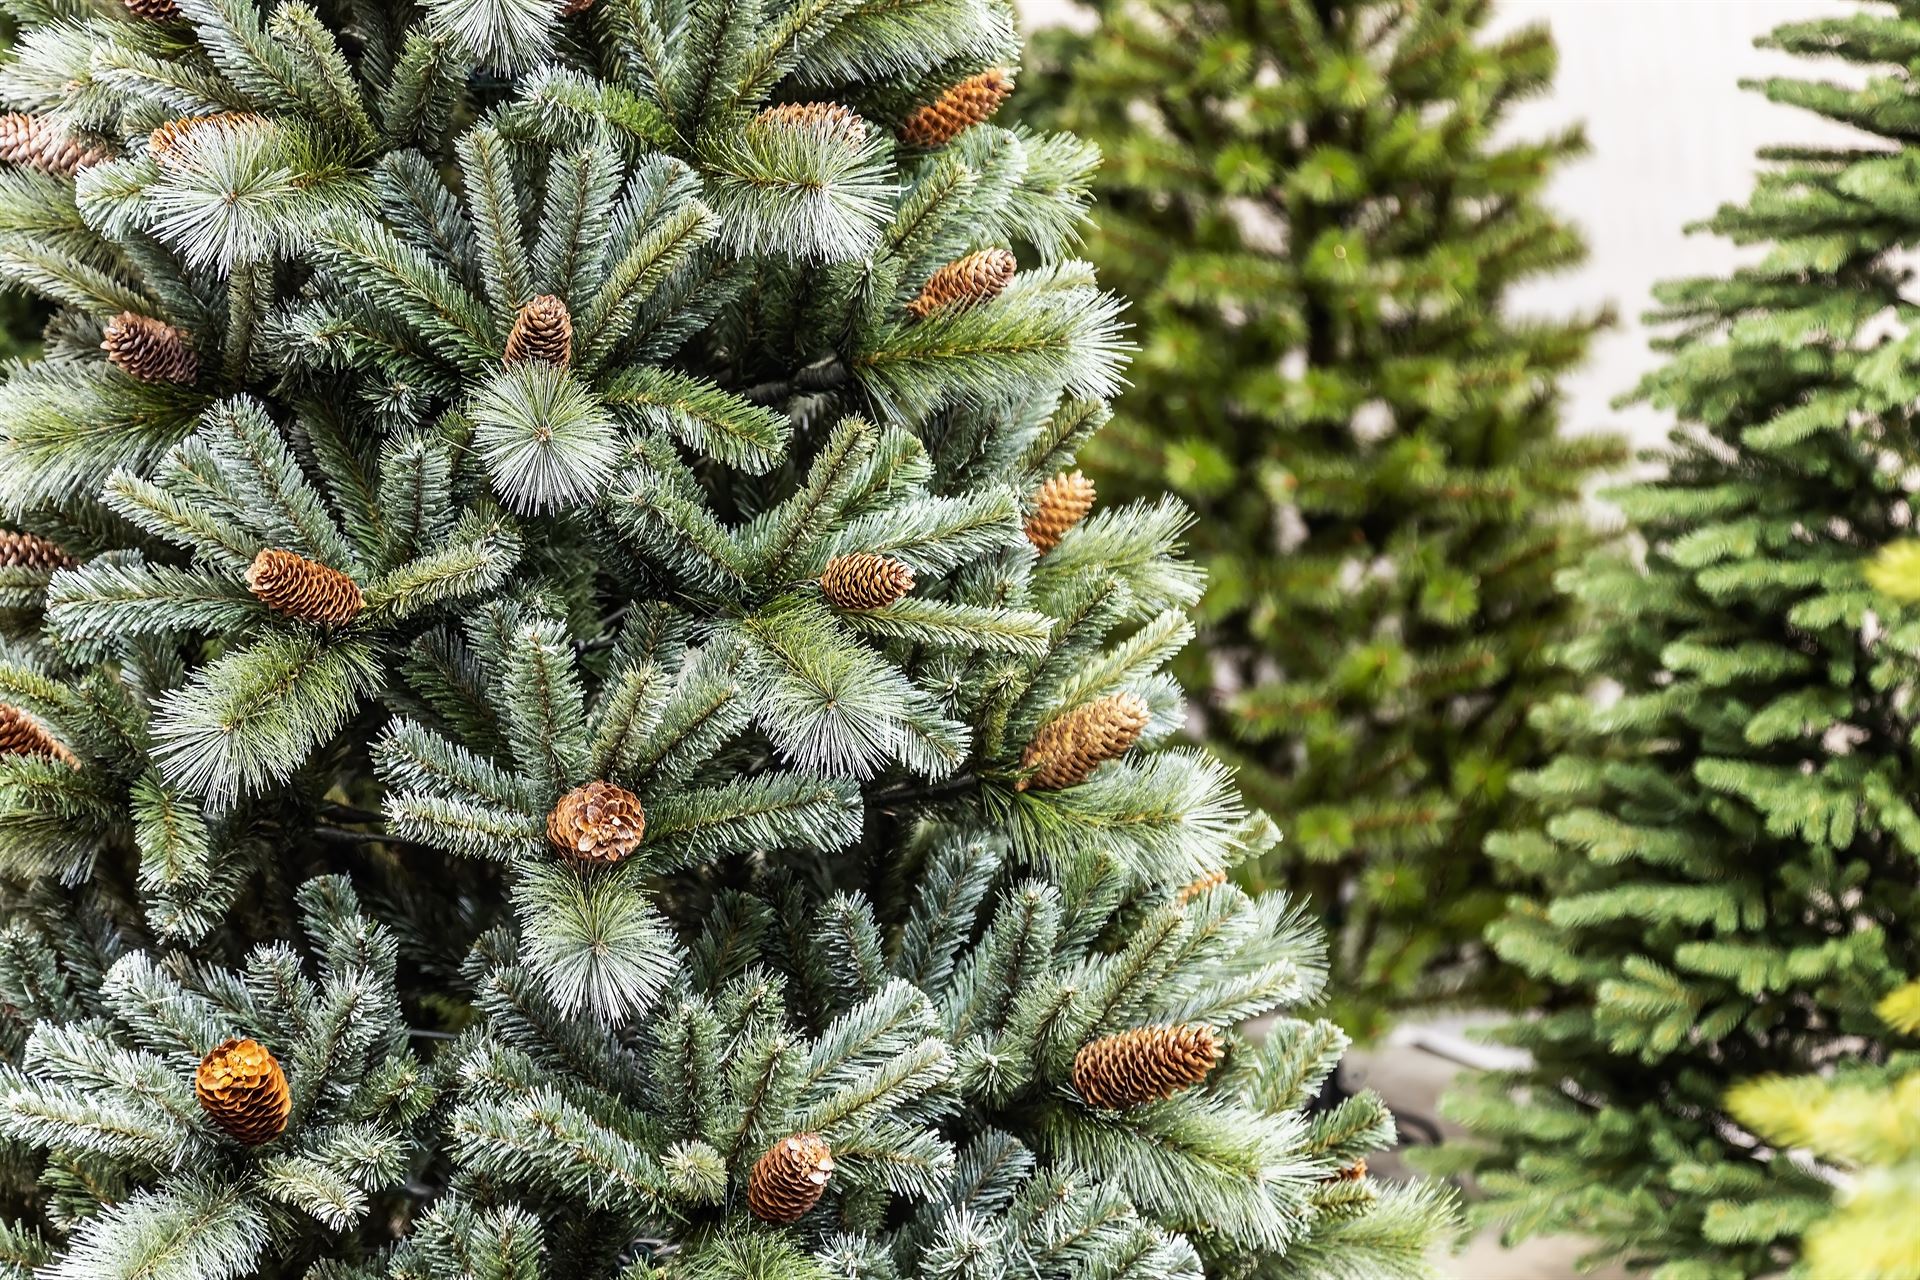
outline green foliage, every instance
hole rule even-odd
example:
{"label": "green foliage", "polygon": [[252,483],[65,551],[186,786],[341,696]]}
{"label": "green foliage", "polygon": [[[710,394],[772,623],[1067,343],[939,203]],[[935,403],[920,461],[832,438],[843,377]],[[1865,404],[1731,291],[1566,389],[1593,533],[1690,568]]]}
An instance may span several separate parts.
{"label": "green foliage", "polygon": [[[25,38],[0,69],[0,97],[112,152],[76,175],[0,174],[0,277],[55,304],[47,354],[0,383],[0,520],[61,544],[74,564],[23,562],[0,571],[0,704],[62,747],[0,755],[0,1221],[0,1272],[70,1280],[408,1280],[765,1277],[1426,1277],[1454,1210],[1445,1195],[1335,1176],[1394,1133],[1379,1098],[1308,1110],[1347,1038],[1286,1016],[1256,1045],[1240,1024],[1320,998],[1324,944],[1288,903],[1212,882],[1274,841],[1217,761],[1165,745],[1184,713],[1167,665],[1189,640],[1199,574],[1177,554],[1189,517],[1169,500],[1109,505],[1043,557],[1021,536],[1030,495],[1087,442],[1121,377],[1120,305],[1068,251],[1089,199],[1090,148],[1072,138],[981,124],[943,149],[898,147],[890,127],[956,81],[1019,55],[999,0],[603,0],[584,13],[544,0],[330,6],[182,0],[177,20],[20,0]],[[1226,1048],[1207,1081],[1131,1111],[1095,1111],[1072,1088],[1074,1055],[1093,1038],[1159,1022],[1204,1025]],[[191,1081],[209,1047],[245,1034],[278,1055],[293,1098],[286,1132],[246,1148],[203,1115]],[[1121,693],[1149,707],[1143,740],[1075,787],[1035,789],[1025,749],[1054,720]],[[805,1131],[830,1141],[834,1166],[817,1208],[781,1227],[753,1216],[750,1171],[778,1141]],[[985,247],[1015,248],[1028,265],[999,297],[915,322],[906,305],[944,262]],[[173,327],[199,358],[197,379],[151,383],[101,351],[104,326],[126,309]],[[818,580],[835,555],[885,554],[913,571],[913,593],[879,609],[838,608]],[[569,358],[539,363],[509,340],[532,302],[571,319]],[[579,830],[618,810],[617,841]],[[763,112],[830,98],[848,111]]]}
{"label": "green foliage", "polygon": [[1097,29],[1046,41],[1031,113],[1101,143],[1101,221],[1087,248],[1105,279],[1135,300],[1142,350],[1111,428],[1087,451],[1088,472],[1106,493],[1178,493],[1195,511],[1194,543],[1209,584],[1196,616],[1202,640],[1177,669],[1199,698],[1203,735],[1238,771],[1251,799],[1283,818],[1289,839],[1249,879],[1311,895],[1334,929],[1336,1011],[1367,1035],[1398,1007],[1442,1001],[1519,1002],[1528,988],[1478,942],[1503,896],[1481,849],[1486,833],[1527,811],[1509,779],[1548,758],[1526,710],[1576,685],[1546,657],[1576,626],[1552,579],[1597,543],[1579,508],[1594,473],[1622,457],[1611,438],[1561,434],[1558,378],[1577,364],[1602,316],[1549,321],[1512,315],[1512,289],[1580,261],[1580,238],[1538,198],[1558,166],[1584,152],[1580,132],[1516,141],[1505,126],[1513,103],[1550,88],[1556,53],[1542,29],[1488,36],[1489,5],[1448,0],[1281,0],[1092,0]]}
{"label": "green foliage", "polygon": [[[1920,48],[1920,6],[1902,3],[1778,29],[1768,43],[1793,53],[1898,69],[1855,90],[1779,79],[1760,88],[1874,135],[1858,148],[1772,152],[1747,204],[1723,208],[1706,226],[1758,252],[1729,276],[1671,283],[1658,293],[1668,361],[1638,393],[1682,420],[1659,455],[1660,477],[1614,494],[1646,545],[1640,562],[1594,560],[1563,579],[1597,624],[1562,650],[1572,673],[1618,685],[1600,701],[1568,696],[1538,707],[1534,725],[1561,748],[1552,764],[1515,781],[1543,818],[1495,834],[1488,850],[1526,886],[1488,936],[1501,955],[1551,988],[1543,1014],[1503,1033],[1534,1065],[1456,1098],[1452,1109],[1488,1141],[1467,1159],[1511,1234],[1569,1230],[1665,1280],[1724,1280],[1787,1272],[1832,1192],[1826,1171],[1742,1127],[1843,1160],[1869,1156],[1834,1121],[1885,1102],[1859,1082],[1910,1070],[1911,1018],[1890,1032],[1875,1010],[1920,964],[1920,900],[1913,871],[1920,844],[1913,694],[1920,621],[1912,606],[1908,471],[1917,456],[1906,257],[1920,237],[1908,179],[1915,91],[1905,70]],[[1876,1253],[1860,1252],[1821,1274],[1869,1275]],[[1824,1086],[1778,1081],[1841,1067],[1860,1070]]]}

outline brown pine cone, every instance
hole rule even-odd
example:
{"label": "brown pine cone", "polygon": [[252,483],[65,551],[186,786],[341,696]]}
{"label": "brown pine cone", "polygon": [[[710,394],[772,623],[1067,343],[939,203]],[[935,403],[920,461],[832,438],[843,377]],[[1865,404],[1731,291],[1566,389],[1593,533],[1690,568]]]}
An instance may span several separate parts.
{"label": "brown pine cone", "polygon": [[17,755],[47,758],[78,769],[80,763],[70,750],[50,733],[46,727],[23,710],[8,704],[0,703],[0,756]]}
{"label": "brown pine cone", "polygon": [[562,18],[573,16],[583,12],[592,7],[594,0],[563,0],[559,11]]}
{"label": "brown pine cone", "polygon": [[191,384],[199,378],[200,359],[191,346],[186,333],[160,320],[130,312],[122,312],[109,321],[104,331],[103,347],[110,362],[135,379],[147,383]]}
{"label": "brown pine cone", "polygon": [[867,122],[851,109],[841,104],[829,102],[778,104],[763,110],[755,118],[755,123],[764,126],[816,129],[838,136],[855,138],[865,135]]}
{"label": "brown pine cone", "polygon": [[1168,1098],[1203,1081],[1220,1058],[1223,1050],[1213,1029],[1198,1024],[1145,1026],[1098,1039],[1083,1046],[1075,1056],[1071,1080],[1077,1093],[1092,1107],[1111,1110],[1125,1109]]}
{"label": "brown pine cone", "polygon": [[1043,555],[1054,549],[1068,531],[1080,522],[1092,509],[1096,496],[1095,485],[1077,470],[1056,475],[1044,483],[1036,493],[1024,529],[1026,538]]}
{"label": "brown pine cone", "polygon": [[174,0],[124,0],[125,6],[133,16],[151,21],[169,21],[180,17],[180,12]]}
{"label": "brown pine cone", "polygon": [[0,530],[0,567],[39,570],[53,570],[72,567],[79,562],[55,542],[31,533]]}
{"label": "brown pine cone", "polygon": [[916,577],[911,568],[903,562],[879,554],[862,552],[831,557],[818,579],[823,593],[828,601],[839,608],[851,610],[872,610],[894,603],[913,589]]}
{"label": "brown pine cone", "polygon": [[1084,783],[1101,763],[1121,757],[1136,743],[1149,723],[1150,712],[1146,703],[1134,693],[1119,693],[1079,706],[1042,726],[1022,755],[1022,768],[1034,771],[1017,784],[1017,789],[1059,790]]}
{"label": "brown pine cone", "polygon": [[1365,1158],[1357,1158],[1353,1164],[1342,1168],[1329,1180],[1338,1181],[1357,1181],[1365,1178],[1368,1173],[1368,1166]]}
{"label": "brown pine cone", "polygon": [[212,114],[181,117],[161,124],[149,132],[148,153],[163,163],[178,157],[183,147],[191,140],[267,122],[264,116],[247,112],[224,112]]}
{"label": "brown pine cone", "polygon": [[1176,894],[1176,902],[1184,904],[1216,887],[1225,884],[1229,878],[1226,870],[1216,870],[1198,878],[1180,888]]}
{"label": "brown pine cone", "polygon": [[504,359],[508,363],[536,361],[562,367],[568,366],[571,356],[573,330],[569,311],[564,301],[552,295],[540,295],[523,304],[517,314],[506,342]]}
{"label": "brown pine cone", "polygon": [[638,797],[618,785],[603,781],[594,781],[569,791],[556,803],[547,818],[547,832],[550,843],[574,862],[615,864],[630,854],[641,844],[645,830],[645,815]]}
{"label": "brown pine cone", "polygon": [[755,1217],[770,1224],[785,1225],[796,1222],[815,1206],[823,1195],[834,1168],[829,1142],[815,1133],[787,1136],[763,1154],[755,1163],[749,1174],[747,1196],[749,1209]]}
{"label": "brown pine cone", "polygon": [[907,304],[907,308],[916,318],[924,318],[935,311],[952,306],[973,306],[998,296],[1011,281],[1017,270],[1017,263],[1013,253],[1003,248],[994,248],[969,254],[938,269],[926,282],[918,295]]}
{"label": "brown pine cone", "polygon": [[911,146],[929,148],[945,145],[968,129],[991,118],[1014,88],[1011,76],[1004,70],[995,68],[970,77],[949,88],[933,102],[920,107],[910,114],[899,128],[899,137]]}
{"label": "brown pine cone", "polygon": [[253,1146],[273,1140],[285,1130],[290,1113],[291,1100],[286,1077],[274,1055],[253,1039],[229,1039],[205,1055],[195,1073],[195,1094],[202,1108],[219,1128],[243,1144]]}
{"label": "brown pine cone", "polygon": [[110,158],[104,149],[74,140],[64,129],[49,121],[22,112],[0,113],[0,162],[34,168],[55,175],[70,176],[80,169]]}
{"label": "brown pine cone", "polygon": [[265,549],[259,552],[244,576],[251,592],[273,611],[306,623],[333,628],[353,621],[364,609],[364,598],[357,584],[345,573],[285,550]]}

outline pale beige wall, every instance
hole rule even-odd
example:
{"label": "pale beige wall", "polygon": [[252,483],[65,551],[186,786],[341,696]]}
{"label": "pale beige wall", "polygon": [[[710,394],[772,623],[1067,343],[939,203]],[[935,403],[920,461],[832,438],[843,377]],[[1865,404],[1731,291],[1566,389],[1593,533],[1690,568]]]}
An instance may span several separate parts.
{"label": "pale beige wall", "polygon": [[[1653,360],[1638,320],[1656,280],[1723,269],[1735,261],[1734,249],[1710,237],[1684,235],[1683,226],[1747,192],[1757,146],[1851,137],[1803,112],[1774,105],[1737,87],[1742,78],[1808,71],[1806,60],[1753,48],[1753,39],[1783,22],[1855,11],[1849,0],[1496,0],[1499,27],[1545,21],[1561,46],[1561,72],[1553,97],[1525,105],[1513,124],[1521,134],[1542,131],[1573,120],[1585,120],[1593,147],[1591,158],[1562,172],[1552,187],[1552,200],[1587,232],[1593,259],[1577,273],[1529,286],[1514,302],[1522,309],[1555,312],[1615,304],[1621,325],[1599,343],[1588,369],[1570,383],[1571,426],[1627,428],[1643,444],[1657,440],[1665,425],[1659,415],[1642,408],[1614,411],[1608,402],[1631,387]],[[1072,20],[1070,0],[1023,0],[1028,22],[1037,25]]]}

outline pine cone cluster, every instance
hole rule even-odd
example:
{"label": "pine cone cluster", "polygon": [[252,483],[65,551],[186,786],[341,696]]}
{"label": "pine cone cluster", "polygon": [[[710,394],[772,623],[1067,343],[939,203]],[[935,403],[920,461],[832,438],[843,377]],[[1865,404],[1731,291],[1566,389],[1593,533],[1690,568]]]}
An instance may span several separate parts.
{"label": "pine cone cluster", "polygon": [[816,130],[838,137],[856,138],[864,135],[867,127],[866,121],[853,110],[841,104],[829,102],[778,104],[763,110],[754,119],[758,125]]}
{"label": "pine cone cluster", "polygon": [[877,554],[865,552],[834,556],[827,563],[819,578],[822,593],[830,603],[842,609],[855,610],[877,609],[896,602],[913,589],[916,578],[911,568],[901,561]]}
{"label": "pine cone cluster", "polygon": [[1002,69],[994,68],[968,78],[949,88],[933,102],[920,107],[910,114],[898,129],[900,138],[912,147],[929,148],[945,145],[970,128],[991,118],[1014,88],[1011,76]]}
{"label": "pine cone cluster", "polygon": [[1036,493],[1024,529],[1028,541],[1043,555],[1054,549],[1068,531],[1080,522],[1092,510],[1096,497],[1095,485],[1077,470],[1056,475],[1045,482]]}
{"label": "pine cone cluster", "polygon": [[54,541],[30,533],[0,530],[0,567],[50,571],[74,566],[78,562]]}
{"label": "pine cone cluster", "polygon": [[292,1105],[286,1076],[274,1055],[253,1039],[229,1039],[210,1051],[202,1060],[195,1073],[195,1093],[199,1103],[215,1125],[246,1146],[260,1145],[279,1136],[286,1128]]}
{"label": "pine cone cluster", "polygon": [[506,342],[504,358],[508,364],[535,361],[565,368],[571,362],[573,330],[570,313],[564,301],[554,295],[540,295],[523,304],[518,311]]}
{"label": "pine cone cluster", "polygon": [[50,759],[77,768],[80,762],[65,745],[60,742],[38,721],[21,709],[8,704],[0,703],[0,756],[17,755]]}
{"label": "pine cone cluster", "polygon": [[935,311],[954,306],[973,306],[997,297],[1012,280],[1017,270],[1017,262],[1012,252],[1002,247],[972,253],[939,268],[925,283],[917,296],[907,304],[907,309],[917,318],[924,318]]}
{"label": "pine cone cluster", "polygon": [[1150,721],[1150,711],[1144,700],[1132,693],[1118,693],[1084,704],[1045,724],[1035,735],[1022,756],[1022,768],[1033,771],[1017,785],[1017,789],[1059,790],[1084,783],[1101,763],[1121,757],[1137,742]]}
{"label": "pine cone cluster", "polygon": [[621,786],[603,781],[594,781],[567,792],[553,807],[547,818],[547,833],[550,843],[574,862],[589,864],[615,864],[639,847],[645,832],[645,815],[638,797]]}
{"label": "pine cone cluster", "polygon": [[175,0],[124,0],[126,9],[135,17],[151,21],[171,21],[181,16]]}
{"label": "pine cone cluster", "polygon": [[149,133],[148,154],[163,163],[178,156],[190,140],[216,133],[223,133],[253,125],[265,123],[265,117],[250,112],[222,112],[213,114],[182,117],[162,123]]}
{"label": "pine cone cluster", "polygon": [[245,574],[247,586],[269,609],[296,620],[320,626],[336,627],[353,621],[364,609],[364,598],[357,584],[345,573],[285,550],[265,549],[259,552]]}
{"label": "pine cone cluster", "polygon": [[758,1159],[749,1173],[747,1195],[749,1209],[755,1217],[770,1224],[787,1225],[797,1221],[815,1206],[824,1193],[834,1168],[829,1142],[815,1133],[792,1135],[775,1144]]}
{"label": "pine cone cluster", "polygon": [[0,162],[33,168],[55,175],[70,176],[79,170],[110,158],[104,149],[78,142],[62,128],[47,120],[22,112],[0,113]]}
{"label": "pine cone cluster", "polygon": [[199,378],[200,362],[184,332],[160,320],[130,312],[122,312],[109,321],[105,329],[102,345],[110,362],[138,381],[152,383],[192,384]]}
{"label": "pine cone cluster", "polygon": [[1075,1057],[1071,1073],[1074,1090],[1092,1107],[1110,1110],[1125,1109],[1168,1098],[1203,1081],[1221,1057],[1222,1049],[1215,1031],[1205,1025],[1142,1026],[1084,1044]]}

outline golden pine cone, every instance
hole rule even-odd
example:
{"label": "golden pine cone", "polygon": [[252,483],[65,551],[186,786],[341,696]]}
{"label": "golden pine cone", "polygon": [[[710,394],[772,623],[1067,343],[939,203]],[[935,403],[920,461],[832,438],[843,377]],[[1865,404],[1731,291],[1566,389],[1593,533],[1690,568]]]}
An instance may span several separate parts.
{"label": "golden pine cone", "polygon": [[79,761],[68,748],[54,737],[45,726],[22,710],[9,704],[0,703],[0,756],[19,755],[51,759],[75,768],[79,767]]}
{"label": "golden pine cone", "polygon": [[247,584],[252,593],[273,611],[310,624],[333,627],[352,622],[364,609],[364,598],[357,584],[345,573],[285,550],[265,549],[259,552],[245,574]]}
{"label": "golden pine cone", "polygon": [[1045,482],[1036,493],[1024,529],[1026,538],[1043,555],[1055,548],[1067,532],[1081,521],[1092,509],[1096,496],[1095,485],[1077,470],[1056,475]]}
{"label": "golden pine cone", "polygon": [[1071,1073],[1074,1090],[1092,1107],[1117,1111],[1161,1100],[1202,1082],[1221,1057],[1222,1049],[1215,1032],[1204,1024],[1143,1026],[1084,1044],[1075,1057]]}
{"label": "golden pine cone", "polygon": [[572,351],[573,328],[569,311],[564,301],[554,295],[540,295],[523,304],[517,314],[506,342],[504,357],[507,363],[537,361],[562,367],[569,364]]}
{"label": "golden pine cone", "polygon": [[218,133],[223,133],[266,122],[266,117],[251,112],[223,112],[211,114],[180,117],[157,126],[149,134],[148,153],[163,162],[176,157],[190,140]]}
{"label": "golden pine cone", "polygon": [[1011,281],[1017,270],[1017,263],[1013,253],[1002,247],[971,253],[938,269],[924,284],[919,294],[907,304],[907,308],[916,318],[924,318],[935,311],[952,306],[973,306],[998,296]]}
{"label": "golden pine cone", "polygon": [[899,137],[911,146],[929,148],[945,145],[970,128],[991,118],[1014,88],[1011,76],[1004,69],[994,68],[968,78],[949,88],[932,103],[921,106],[909,115],[899,128]]}
{"label": "golden pine cone", "polygon": [[104,331],[103,347],[110,362],[135,379],[147,383],[191,384],[199,378],[200,363],[184,332],[160,320],[130,312],[122,312],[109,321]]}
{"label": "golden pine cone", "polygon": [[827,563],[819,578],[822,593],[830,603],[842,609],[855,610],[872,610],[894,603],[913,589],[916,578],[911,568],[903,562],[878,554],[865,552],[834,556]]}
{"label": "golden pine cone", "polygon": [[747,1195],[749,1209],[756,1218],[777,1226],[796,1222],[815,1206],[823,1195],[834,1168],[829,1142],[815,1133],[788,1135],[764,1153],[749,1172]]}
{"label": "golden pine cone", "polygon": [[1180,888],[1176,894],[1176,902],[1184,904],[1227,882],[1229,876],[1225,870],[1216,870],[1198,878]]}
{"label": "golden pine cone", "polygon": [[174,0],[124,0],[125,6],[133,16],[151,21],[169,21],[180,17],[180,12]]}
{"label": "golden pine cone", "polygon": [[205,1055],[195,1073],[195,1094],[202,1108],[219,1128],[243,1144],[253,1146],[273,1140],[285,1130],[292,1106],[286,1076],[273,1054],[251,1038],[227,1040]]}
{"label": "golden pine cone", "polygon": [[55,542],[31,533],[0,531],[0,567],[39,570],[55,570],[74,566],[79,562]]}
{"label": "golden pine cone", "polygon": [[764,109],[755,118],[756,125],[814,129],[837,136],[858,137],[864,135],[867,127],[865,120],[853,110],[841,104],[830,102],[780,104]]}
{"label": "golden pine cone", "polygon": [[107,159],[109,154],[102,148],[76,141],[62,128],[50,121],[22,112],[0,113],[0,162],[34,168],[56,175],[70,176],[80,169]]}
{"label": "golden pine cone", "polygon": [[547,832],[550,843],[569,858],[577,862],[615,864],[633,852],[641,843],[645,833],[645,815],[638,797],[621,786],[603,781],[594,781],[569,791],[556,803],[547,818]]}
{"label": "golden pine cone", "polygon": [[1121,757],[1137,742],[1150,721],[1150,711],[1145,701],[1133,693],[1118,693],[1082,705],[1043,725],[1022,755],[1022,768],[1034,771],[1017,785],[1017,789],[1057,790],[1078,785],[1088,779],[1099,764]]}

